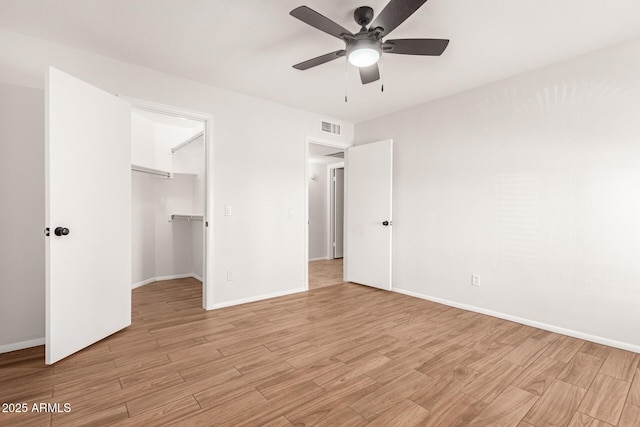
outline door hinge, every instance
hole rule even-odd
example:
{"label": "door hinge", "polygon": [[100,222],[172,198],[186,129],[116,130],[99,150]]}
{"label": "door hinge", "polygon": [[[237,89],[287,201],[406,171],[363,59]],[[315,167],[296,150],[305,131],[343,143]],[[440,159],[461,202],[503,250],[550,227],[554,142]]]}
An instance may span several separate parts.
{"label": "door hinge", "polygon": [[46,227],[44,231],[45,236],[48,236],[46,237],[50,236],[50,228],[48,227]]}

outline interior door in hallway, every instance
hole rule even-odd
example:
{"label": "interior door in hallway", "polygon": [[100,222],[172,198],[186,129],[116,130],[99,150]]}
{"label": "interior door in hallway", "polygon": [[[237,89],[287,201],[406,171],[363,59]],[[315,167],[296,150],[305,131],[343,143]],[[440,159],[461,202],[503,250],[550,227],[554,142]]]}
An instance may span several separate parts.
{"label": "interior door in hallway", "polygon": [[131,179],[130,175],[131,145],[131,116],[130,105],[117,97],[54,68],[50,68],[46,88],[45,201],[46,226],[50,230],[46,242],[46,363],[51,364],[116,332],[131,323]]}
{"label": "interior door in hallway", "polygon": [[377,142],[355,146],[348,149],[346,159],[345,203],[346,251],[346,280],[390,291],[392,284],[392,166],[393,140],[385,140]]}
{"label": "interior door in hallway", "polygon": [[344,168],[335,168],[331,170],[333,175],[331,188],[332,194],[331,200],[332,214],[332,259],[343,258],[344,238]]}

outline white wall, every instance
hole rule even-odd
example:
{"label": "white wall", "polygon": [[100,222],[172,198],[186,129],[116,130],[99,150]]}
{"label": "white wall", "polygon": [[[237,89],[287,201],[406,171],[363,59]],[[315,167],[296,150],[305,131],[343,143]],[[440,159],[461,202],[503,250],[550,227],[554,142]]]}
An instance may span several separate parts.
{"label": "white wall", "polygon": [[[394,138],[394,289],[524,321],[619,346],[640,352],[640,262],[640,46],[638,40],[355,126],[358,143]],[[482,276],[479,289],[470,286],[472,273]]]}
{"label": "white wall", "polygon": [[44,155],[43,147],[44,125],[44,92],[40,90],[0,83],[0,275],[0,353],[43,343],[45,324],[44,240]]}
{"label": "white wall", "polygon": [[193,192],[195,176],[186,174],[174,174],[172,179],[155,179],[155,192],[153,196],[155,203],[155,242],[156,248],[155,253],[156,277],[167,277],[192,273],[193,244],[192,237],[192,223],[187,221],[169,221],[170,214],[184,214],[188,215],[194,213],[194,208]]}
{"label": "white wall", "polygon": [[327,219],[328,201],[328,169],[326,164],[310,162],[309,165],[309,260],[329,257],[327,245],[328,233]]}
{"label": "white wall", "polygon": [[[213,288],[208,294],[207,307],[217,307],[267,296],[293,292],[304,288],[304,258],[305,147],[307,135],[349,143],[353,140],[353,125],[333,119],[169,75],[149,69],[69,48],[5,30],[0,30],[0,83],[42,89],[48,64],[113,93],[204,113],[212,115],[213,165],[210,224],[215,235],[209,273]],[[340,136],[321,134],[321,120],[329,120],[340,124],[344,133]],[[41,316],[41,307],[34,305],[21,308],[25,316]],[[232,205],[233,216],[224,216],[224,205]],[[44,263],[39,262],[30,267],[42,274]],[[29,203],[40,204],[42,198],[36,192]],[[226,281],[226,271],[234,271],[234,281]],[[37,126],[42,126],[42,115],[34,115]]]}
{"label": "white wall", "polygon": [[132,178],[132,285],[135,287],[153,280],[156,276],[156,217],[157,213],[155,200],[156,182],[160,178],[148,174],[133,172]]}

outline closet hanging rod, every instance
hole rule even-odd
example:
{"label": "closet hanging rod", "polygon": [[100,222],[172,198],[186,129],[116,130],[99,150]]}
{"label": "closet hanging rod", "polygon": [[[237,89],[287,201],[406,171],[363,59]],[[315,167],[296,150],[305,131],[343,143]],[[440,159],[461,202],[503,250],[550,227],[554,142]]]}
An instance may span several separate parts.
{"label": "closet hanging rod", "polygon": [[166,171],[163,171],[146,167],[137,165],[131,165],[131,170],[133,171],[140,172],[167,178],[171,178],[171,173]]}
{"label": "closet hanging rod", "polygon": [[171,148],[171,152],[172,154],[189,144],[195,141],[204,135],[204,131],[202,131],[188,139],[175,147]]}
{"label": "closet hanging rod", "polygon": [[203,216],[201,215],[184,215],[172,214],[171,216],[171,220],[177,220],[196,221],[203,221]]}

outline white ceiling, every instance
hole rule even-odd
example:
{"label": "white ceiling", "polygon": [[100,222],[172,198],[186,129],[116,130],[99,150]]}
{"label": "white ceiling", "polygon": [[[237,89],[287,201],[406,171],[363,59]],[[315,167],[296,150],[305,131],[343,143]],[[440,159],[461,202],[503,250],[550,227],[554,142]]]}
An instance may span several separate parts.
{"label": "white ceiling", "polygon": [[[357,71],[340,59],[306,71],[294,70],[291,65],[344,47],[342,42],[289,16],[289,11],[300,5],[307,5],[354,32],[359,28],[352,20],[353,9],[366,4],[379,13],[389,0],[134,0],[0,0],[0,27],[254,96],[353,122],[359,122],[501,79],[640,36],[640,0],[430,0],[393,33],[390,38],[449,38],[451,42],[442,57],[384,55],[384,94],[379,84],[361,85]],[[344,102],[345,91],[348,95],[348,103]]]}

